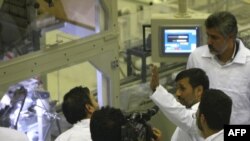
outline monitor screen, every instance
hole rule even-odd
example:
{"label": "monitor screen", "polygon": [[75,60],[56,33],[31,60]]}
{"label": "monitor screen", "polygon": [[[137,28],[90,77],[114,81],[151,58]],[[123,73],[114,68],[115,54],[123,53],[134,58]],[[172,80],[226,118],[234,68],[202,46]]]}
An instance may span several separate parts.
{"label": "monitor screen", "polygon": [[199,26],[164,26],[160,27],[160,35],[161,33],[160,40],[161,52],[160,54],[164,56],[167,55],[187,55],[191,53],[195,48],[199,46]]}

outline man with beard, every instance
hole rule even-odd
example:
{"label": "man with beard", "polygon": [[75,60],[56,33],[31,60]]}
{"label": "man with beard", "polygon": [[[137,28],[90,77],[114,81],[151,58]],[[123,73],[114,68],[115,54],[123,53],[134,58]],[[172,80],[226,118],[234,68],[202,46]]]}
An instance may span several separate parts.
{"label": "man with beard", "polygon": [[232,101],[230,97],[228,96],[223,92],[219,90],[214,89],[210,89],[206,91],[205,91],[201,97],[201,98],[198,110],[196,114],[197,118],[197,125],[200,130],[202,135],[205,139],[205,141],[223,141],[224,139],[224,129],[223,131],[224,126],[229,124],[231,112],[232,110]]}
{"label": "man with beard", "polygon": [[250,51],[244,45],[241,40],[237,38],[238,29],[237,25],[237,21],[234,15],[229,12],[223,11],[221,12],[217,12],[211,15],[206,19],[205,23],[207,38],[207,45],[199,47],[194,51],[190,55],[187,64],[187,68],[202,68],[207,74],[209,78],[210,82],[210,88],[220,89],[232,98],[233,103],[232,112],[230,120],[230,124],[250,124],[250,81],[249,77],[250,75]]}
{"label": "man with beard", "polygon": [[201,96],[205,90],[209,89],[209,82],[208,77],[205,72],[201,69],[197,68],[193,68],[182,71],[177,75],[175,79],[176,85],[176,98],[164,88],[159,84],[159,80],[158,76],[157,67],[152,65],[152,76],[150,84],[151,89],[154,91],[153,95],[150,97],[168,119],[176,125],[177,127],[174,133],[171,138],[171,141],[200,141],[204,140],[200,135],[196,126],[196,121],[195,114],[198,108],[199,103]]}

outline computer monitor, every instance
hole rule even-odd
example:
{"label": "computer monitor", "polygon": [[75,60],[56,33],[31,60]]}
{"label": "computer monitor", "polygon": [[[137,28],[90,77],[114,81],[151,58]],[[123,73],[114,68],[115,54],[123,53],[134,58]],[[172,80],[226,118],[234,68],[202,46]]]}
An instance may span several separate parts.
{"label": "computer monitor", "polygon": [[183,18],[176,17],[172,14],[153,14],[151,21],[151,47],[152,61],[155,62],[166,63],[183,62],[187,62],[189,54],[193,51],[198,47],[202,45],[206,44],[206,40],[205,35],[206,37],[204,22],[208,15],[209,14],[194,14],[187,18],[183,17]]}
{"label": "computer monitor", "polygon": [[179,56],[184,56],[188,55],[199,46],[200,46],[200,41],[199,37],[200,31],[200,27],[197,25],[181,25],[177,26],[161,26],[159,30],[160,38],[159,37],[160,47],[160,55],[163,56],[172,56],[170,55]]}

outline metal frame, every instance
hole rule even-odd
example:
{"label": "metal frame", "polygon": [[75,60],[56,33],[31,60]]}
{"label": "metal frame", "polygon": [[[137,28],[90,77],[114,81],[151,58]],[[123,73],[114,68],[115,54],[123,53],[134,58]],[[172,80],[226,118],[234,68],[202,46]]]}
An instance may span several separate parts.
{"label": "metal frame", "polygon": [[5,62],[0,62],[0,96],[4,95],[1,91],[6,91],[9,85],[17,82],[31,77],[40,74],[46,74],[46,73],[74,65],[85,61],[89,61],[99,70],[102,77],[100,83],[98,83],[98,87],[103,86],[107,86],[107,87],[99,89],[98,93],[103,99],[99,100],[103,102],[102,105],[111,105],[119,108],[119,93],[120,87],[119,72],[118,63],[117,66],[113,65],[118,59],[118,39],[117,16],[117,0],[101,0],[101,5],[107,9],[105,14],[107,22],[104,23],[107,29],[93,36],[66,43],[64,44],[41,50],[21,56]]}

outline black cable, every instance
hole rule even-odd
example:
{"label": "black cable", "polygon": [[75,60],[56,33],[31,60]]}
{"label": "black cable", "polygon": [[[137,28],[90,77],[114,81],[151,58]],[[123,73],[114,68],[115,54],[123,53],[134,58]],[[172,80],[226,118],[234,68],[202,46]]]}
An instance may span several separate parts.
{"label": "black cable", "polygon": [[16,121],[14,125],[14,129],[17,129],[17,125],[20,115],[21,112],[23,108],[27,94],[27,91],[22,85],[21,88],[15,92],[15,95],[20,94],[18,92],[20,91],[21,94],[24,94],[24,97],[22,101],[20,111],[19,109],[18,115]]}

